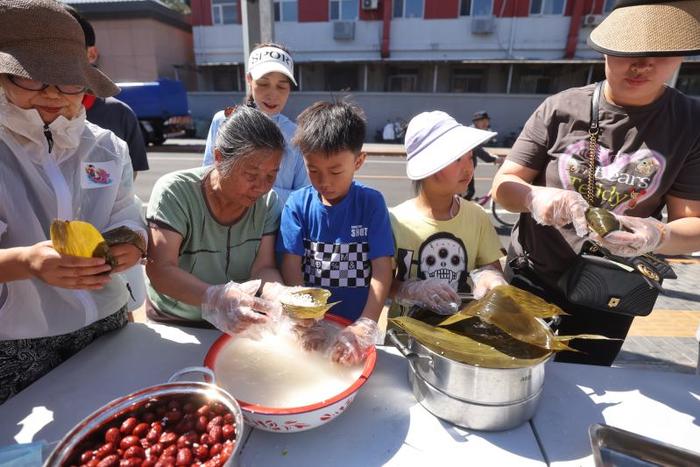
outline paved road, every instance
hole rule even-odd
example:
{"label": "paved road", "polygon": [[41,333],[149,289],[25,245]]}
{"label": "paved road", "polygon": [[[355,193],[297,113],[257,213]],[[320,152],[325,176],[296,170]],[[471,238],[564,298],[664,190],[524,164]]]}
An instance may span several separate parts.
{"label": "paved road", "polygon": [[[649,317],[636,318],[622,351],[614,366],[651,368],[660,370],[693,373],[698,357],[698,344],[694,337],[696,328],[700,325],[700,297],[697,286],[700,276],[700,266],[696,258],[684,258],[681,263],[673,264],[680,279],[666,282],[666,292],[657,302],[655,310]],[[413,191],[410,181],[405,176],[405,163],[402,156],[370,156],[356,178],[363,183],[380,190],[384,195],[388,206],[393,206],[413,196]],[[160,148],[151,148],[149,155],[150,170],[139,175],[136,182],[136,193],[145,203],[149,199],[152,187],[156,180],[165,173],[176,170],[199,166],[201,162],[201,153],[194,151],[198,142],[182,144],[178,149],[175,144]],[[475,176],[477,196],[487,193],[496,170],[492,164],[479,163]],[[497,228],[504,247],[508,244],[508,229]],[[512,222],[517,218],[512,214],[500,211],[508,221]]]}

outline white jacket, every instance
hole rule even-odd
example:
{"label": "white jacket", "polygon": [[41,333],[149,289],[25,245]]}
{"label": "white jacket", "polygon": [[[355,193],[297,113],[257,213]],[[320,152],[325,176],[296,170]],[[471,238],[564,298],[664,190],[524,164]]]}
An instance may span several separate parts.
{"label": "white jacket", "polygon": [[[0,249],[31,245],[49,239],[49,227],[53,219],[90,221],[100,232],[124,225],[146,235],[139,208],[134,196],[132,170],[126,144],[111,132],[85,121],[85,111],[71,121],[61,116],[46,127],[37,111],[22,109],[8,102],[4,93],[0,89]],[[112,314],[127,303],[128,295],[125,282],[120,275],[113,275],[109,284],[99,291],[81,291],[52,287],[38,279],[19,280],[0,284],[0,340],[54,336],[74,331]]]}

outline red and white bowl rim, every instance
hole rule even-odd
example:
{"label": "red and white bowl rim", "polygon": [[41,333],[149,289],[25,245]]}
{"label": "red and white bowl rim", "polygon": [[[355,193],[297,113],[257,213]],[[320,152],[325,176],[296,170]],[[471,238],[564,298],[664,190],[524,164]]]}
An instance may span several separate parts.
{"label": "red and white bowl rim", "polygon": [[[376,363],[376,350],[373,346],[365,361],[363,371],[359,378],[347,389],[332,398],[313,404],[304,406],[287,408],[275,408],[249,403],[236,398],[242,410],[257,414],[280,415],[293,415],[311,412],[327,407],[347,398],[359,389],[367,380],[373,371]],[[216,374],[215,362],[219,353],[232,338],[234,337],[223,333],[212,345],[205,357],[204,361],[204,365],[212,370]],[[351,322],[344,318],[330,314],[327,314],[323,319],[344,326],[348,326]]]}

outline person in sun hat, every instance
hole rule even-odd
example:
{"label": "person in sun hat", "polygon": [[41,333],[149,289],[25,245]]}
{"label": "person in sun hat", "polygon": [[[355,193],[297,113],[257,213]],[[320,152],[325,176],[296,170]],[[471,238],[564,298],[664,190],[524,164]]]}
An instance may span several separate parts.
{"label": "person in sun hat", "polygon": [[[487,214],[477,205],[460,198],[473,176],[472,150],[493,137],[495,133],[461,125],[452,117],[443,111],[431,111],[416,115],[408,125],[405,142],[407,159],[406,170],[408,178],[413,180],[417,196],[389,209],[395,244],[395,276],[392,288],[397,304],[418,305],[445,314],[456,312],[460,303],[459,293],[473,293],[475,298],[480,298],[493,287],[505,283],[498,258],[503,255],[501,244]],[[392,307],[391,316],[400,313],[399,307]],[[473,286],[467,282],[471,276]]]}
{"label": "person in sun hat", "polygon": [[124,243],[109,248],[117,264],[113,269],[101,258],[85,258],[59,254],[49,239],[50,224],[54,219],[87,221],[103,232],[124,225],[147,238],[134,197],[132,170],[126,144],[112,133],[86,122],[82,99],[87,92],[104,98],[116,94],[119,88],[103,73],[89,64],[85,50],[85,40],[81,27],[60,2],[49,0],[0,0],[0,363],[0,404],[103,334],[126,325],[127,287],[120,273],[136,265],[143,254],[136,246]]}
{"label": "person in sun hat", "polygon": [[[614,255],[632,257],[651,252],[663,254],[682,254],[700,249],[700,137],[697,124],[700,119],[700,103],[666,84],[678,70],[684,56],[700,53],[700,0],[656,1],[620,0],[607,18],[591,34],[587,43],[605,56],[605,78],[598,101],[599,125],[591,205],[611,210],[625,228],[601,238],[589,233],[584,214],[590,203],[586,198],[589,169],[589,129],[591,124],[595,84],[567,90],[546,99],[529,119],[494,181],[493,192],[499,204],[522,215],[512,233],[507,272],[512,284],[537,294],[558,305],[570,315],[561,318],[558,328],[561,334],[602,334],[617,340],[574,340],[571,346],[581,352],[559,352],[555,360],[611,366],[619,352],[632,322],[633,317],[599,311],[575,305],[567,300],[558,281],[575,259],[585,239],[591,237]],[[659,220],[663,208],[669,213],[666,223]]]}
{"label": "person in sun hat", "polygon": [[[309,184],[309,180],[301,153],[291,142],[297,125],[282,113],[290,95],[292,87],[297,85],[294,75],[294,63],[290,52],[281,45],[274,43],[264,43],[256,46],[250,53],[246,78],[249,89],[245,104],[256,108],[266,114],[276,122],[283,134],[287,145],[275,183],[274,188],[283,206],[291,192]],[[209,129],[203,162],[204,167],[213,164],[214,160],[213,152],[218,130],[224,120],[231,111],[231,107],[216,113]]]}

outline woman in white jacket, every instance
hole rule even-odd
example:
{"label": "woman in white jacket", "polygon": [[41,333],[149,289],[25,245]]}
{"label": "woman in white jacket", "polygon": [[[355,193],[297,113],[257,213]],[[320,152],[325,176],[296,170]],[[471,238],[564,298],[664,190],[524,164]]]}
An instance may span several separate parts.
{"label": "woman in white jacket", "polygon": [[31,383],[102,334],[125,325],[128,293],[125,283],[118,274],[139,262],[141,251],[131,244],[119,244],[110,249],[118,264],[113,269],[101,258],[80,258],[58,254],[48,239],[50,225],[53,219],[86,220],[102,232],[124,225],[146,236],[132,187],[132,172],[126,144],[112,133],[86,122],[82,99],[86,90],[100,97],[112,96],[119,90],[106,76],[87,62],[83,32],[61,3],[50,0],[25,1],[1,0],[0,8],[0,403]]}

